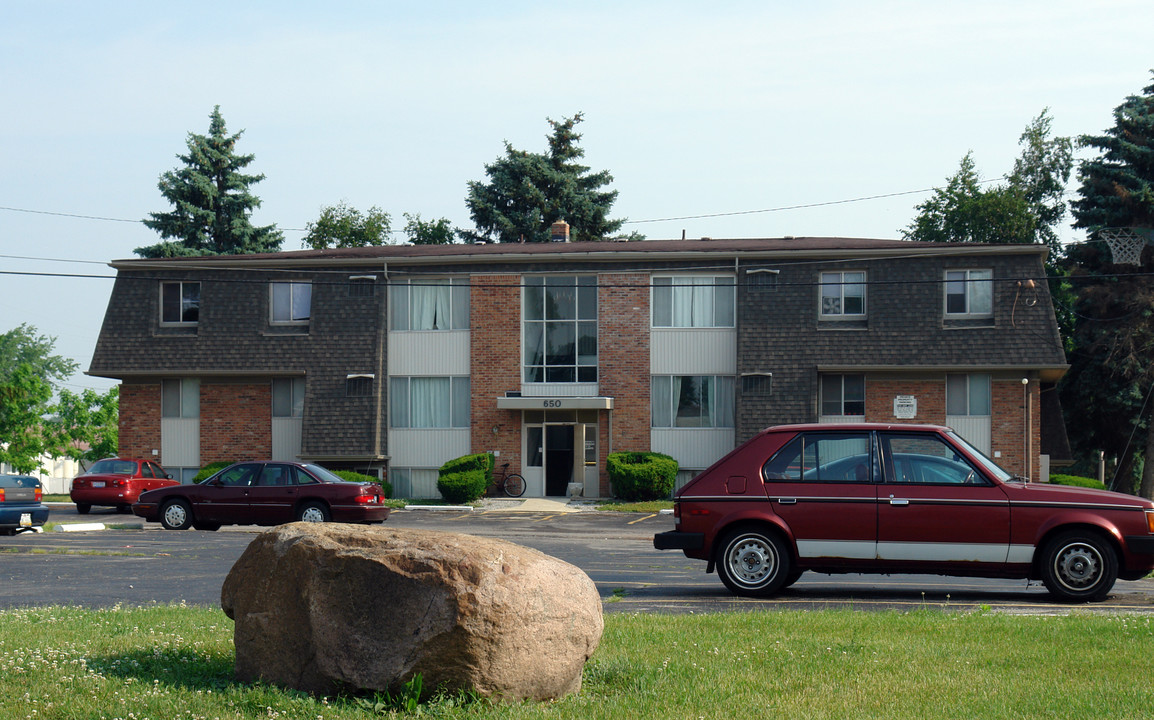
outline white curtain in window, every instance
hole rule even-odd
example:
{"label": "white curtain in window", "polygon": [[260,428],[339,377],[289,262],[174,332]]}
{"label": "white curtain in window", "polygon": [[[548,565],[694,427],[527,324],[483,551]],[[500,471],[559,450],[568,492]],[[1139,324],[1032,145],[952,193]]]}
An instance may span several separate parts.
{"label": "white curtain in window", "polygon": [[442,285],[422,286],[416,285],[412,287],[412,317],[411,330],[445,330],[450,329],[451,288],[447,283]]}
{"label": "white curtain in window", "polygon": [[713,404],[712,427],[734,427],[734,410],[735,382],[733,377],[716,377],[712,395],[714,400]]}
{"label": "white curtain in window", "polygon": [[668,376],[654,376],[652,384],[652,427],[672,427],[672,398],[670,386],[672,379]]}
{"label": "white curtain in window", "polygon": [[411,378],[410,393],[412,428],[445,428],[451,426],[450,403],[450,381],[449,377],[425,378]]}
{"label": "white curtain in window", "polygon": [[673,298],[673,327],[708,327],[713,326],[715,293],[714,288],[714,277],[683,277],[674,279]]}

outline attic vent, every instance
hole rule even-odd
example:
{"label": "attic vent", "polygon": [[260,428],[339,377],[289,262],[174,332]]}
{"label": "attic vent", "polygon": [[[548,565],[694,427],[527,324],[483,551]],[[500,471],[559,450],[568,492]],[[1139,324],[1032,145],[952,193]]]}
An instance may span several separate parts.
{"label": "attic vent", "polygon": [[772,389],[772,373],[756,373],[742,374],[742,392],[743,396],[767,396],[771,395]]}

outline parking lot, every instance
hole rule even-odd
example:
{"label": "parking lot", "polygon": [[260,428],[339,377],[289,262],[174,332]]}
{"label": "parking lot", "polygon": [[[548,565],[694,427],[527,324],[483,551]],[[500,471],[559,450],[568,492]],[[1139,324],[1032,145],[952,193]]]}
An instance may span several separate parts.
{"label": "parking lot", "polygon": [[[846,607],[864,610],[909,610],[928,608],[960,611],[986,607],[1002,612],[1041,614],[1071,611],[1154,613],[1154,581],[1120,582],[1105,603],[1080,606],[1055,604],[1041,585],[1016,581],[922,576],[804,575],[797,584],[772,599],[753,599],[733,597],[714,575],[706,575],[704,562],[687,559],[678,552],[653,550],[652,535],[672,528],[671,516],[599,512],[550,513],[538,512],[398,510],[386,522],[397,528],[421,528],[502,538],[552,554],[583,569],[597,584],[606,612],[710,612],[753,609],[792,610]],[[54,507],[51,520],[59,524],[104,524],[114,529],[27,534],[0,538],[0,607],[59,604],[98,607],[160,603],[219,604],[220,587],[228,571],[260,528],[226,528],[217,532],[167,531],[128,515],[97,511],[82,517],[66,507]]]}

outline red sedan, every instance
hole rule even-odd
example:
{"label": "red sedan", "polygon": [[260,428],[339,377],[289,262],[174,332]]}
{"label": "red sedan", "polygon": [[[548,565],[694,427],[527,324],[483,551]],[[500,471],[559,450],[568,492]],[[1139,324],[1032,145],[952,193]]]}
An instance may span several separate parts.
{"label": "red sedan", "polygon": [[121,512],[128,512],[141,493],[145,491],[179,484],[156,462],[130,458],[109,458],[98,461],[86,472],[73,480],[70,496],[80,514],[87,514],[93,505],[114,506]]}
{"label": "red sedan", "polygon": [[794,583],[806,569],[824,573],[920,573],[960,576],[1040,579],[1054,596],[1065,601],[1094,601],[1106,598],[1117,578],[1137,580],[1154,570],[1154,502],[1138,497],[1099,490],[1026,482],[1004,471],[949,428],[923,425],[816,424],[771,427],[718,461],[675,494],[676,529],[653,537],[656,549],[681,549],[687,557],[705,560],[731,591],[741,595],[768,596]]}
{"label": "red sedan", "polygon": [[158,521],[167,529],[181,530],[191,527],[203,530],[215,530],[226,524],[273,525],[296,521],[317,522],[381,523],[389,514],[380,485],[347,481],[318,465],[287,462],[244,462],[227,467],[198,484],[178,485],[144,493],[132,507],[134,513],[149,521]]}

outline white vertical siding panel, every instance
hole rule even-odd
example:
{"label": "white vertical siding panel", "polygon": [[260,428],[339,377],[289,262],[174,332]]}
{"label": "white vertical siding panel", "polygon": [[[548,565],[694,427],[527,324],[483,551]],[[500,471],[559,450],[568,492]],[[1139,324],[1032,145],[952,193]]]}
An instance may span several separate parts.
{"label": "white vertical siding panel", "polygon": [[651,330],[650,345],[651,375],[735,375],[737,370],[736,347],[736,330],[731,328],[669,329],[656,329]]}
{"label": "white vertical siding panel", "polygon": [[200,422],[199,418],[161,418],[161,432],[160,465],[167,467],[200,467]]}
{"label": "white vertical siding panel", "polygon": [[968,416],[946,415],[946,424],[953,429],[962,437],[971,443],[980,451],[988,456],[992,456],[992,424],[990,416]]}
{"label": "white vertical siding panel", "polygon": [[680,468],[704,469],[735,448],[735,430],[731,428],[705,429],[664,429],[656,428],[651,430],[651,447],[653,451],[669,455],[678,461]]}
{"label": "white vertical siding panel", "polygon": [[394,429],[389,431],[388,444],[390,452],[390,465],[397,467],[428,468],[438,468],[447,461],[470,453],[470,429]]}
{"label": "white vertical siding panel", "polygon": [[273,417],[272,422],[272,460],[281,461],[298,461],[301,450],[302,428],[303,424],[302,418],[292,417]]}
{"label": "white vertical siding panel", "polygon": [[[470,336],[468,331],[416,331],[412,332],[391,332],[388,339],[388,372],[390,376],[466,376],[470,374]],[[511,348],[510,352],[516,352],[516,348]]]}

